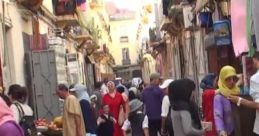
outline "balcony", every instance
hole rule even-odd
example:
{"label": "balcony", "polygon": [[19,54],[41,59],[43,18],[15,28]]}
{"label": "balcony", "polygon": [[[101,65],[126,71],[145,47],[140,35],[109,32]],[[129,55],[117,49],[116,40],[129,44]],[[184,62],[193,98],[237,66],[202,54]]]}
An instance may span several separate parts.
{"label": "balcony", "polygon": [[92,40],[92,37],[89,35],[85,34],[81,35],[77,35],[72,33],[69,33],[68,36],[76,41],[82,41],[87,40],[85,41]]}
{"label": "balcony", "polygon": [[39,9],[42,4],[43,0],[17,0],[17,3],[31,10],[35,10]]}
{"label": "balcony", "polygon": [[77,15],[75,14],[73,15],[68,15],[58,16],[56,17],[56,21],[57,25],[62,27],[63,25],[63,27],[66,26],[72,26],[79,25],[79,21]]}
{"label": "balcony", "polygon": [[92,40],[92,36],[90,36],[90,34],[88,30],[80,26],[75,26],[71,29],[73,30],[71,33],[75,40],[79,41],[88,40]]}

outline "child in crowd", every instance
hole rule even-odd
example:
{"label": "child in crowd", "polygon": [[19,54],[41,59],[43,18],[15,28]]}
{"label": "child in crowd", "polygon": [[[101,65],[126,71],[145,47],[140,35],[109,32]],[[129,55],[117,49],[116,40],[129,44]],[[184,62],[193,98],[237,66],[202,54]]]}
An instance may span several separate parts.
{"label": "child in crowd", "polygon": [[203,90],[202,99],[202,103],[203,117],[204,121],[209,122],[211,122],[213,125],[212,131],[209,131],[205,133],[205,136],[215,136],[217,134],[216,132],[214,118],[214,97],[216,93],[217,83],[217,75],[213,73],[209,73],[209,74],[205,76],[202,80],[200,84],[200,86]]}
{"label": "child in crowd", "polygon": [[117,122],[116,121],[115,118],[112,117],[109,112],[110,112],[109,106],[107,105],[103,105],[103,113],[98,117],[97,122],[98,127],[97,131],[97,135],[100,136],[113,136],[114,129],[113,128],[113,124]]}
{"label": "child in crowd", "polygon": [[143,104],[140,100],[136,99],[133,99],[133,100],[129,102],[130,112],[128,119],[128,120],[125,121],[122,127],[123,132],[124,136],[128,135],[127,134],[126,132],[131,128],[132,136],[149,136],[148,125],[148,118],[143,112]]}

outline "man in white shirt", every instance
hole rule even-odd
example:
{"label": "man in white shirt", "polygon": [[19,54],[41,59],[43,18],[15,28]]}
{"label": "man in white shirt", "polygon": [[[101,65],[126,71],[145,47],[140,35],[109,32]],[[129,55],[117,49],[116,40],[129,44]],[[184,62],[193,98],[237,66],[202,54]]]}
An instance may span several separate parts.
{"label": "man in white shirt", "polygon": [[168,79],[164,81],[162,85],[158,86],[163,90],[164,90],[166,94],[163,99],[162,104],[161,115],[162,119],[161,126],[161,131],[162,135],[167,135],[168,132],[169,134],[169,136],[173,136],[173,128],[168,128],[170,124],[171,124],[173,123],[167,124],[169,123],[171,119],[168,116],[170,108],[170,103],[168,95],[168,88],[169,84],[173,82],[173,80],[172,79]]}
{"label": "man in white shirt", "polygon": [[254,101],[250,101],[242,98],[240,97],[234,96],[230,96],[230,98],[229,98],[232,102],[237,103],[238,106],[243,105],[247,107],[253,108],[256,109],[256,117],[254,126],[254,130],[253,130],[256,136],[259,136],[259,52],[256,52],[254,56],[253,57],[253,61],[255,68],[256,66],[257,72],[251,77],[250,82],[250,94],[253,98]]}

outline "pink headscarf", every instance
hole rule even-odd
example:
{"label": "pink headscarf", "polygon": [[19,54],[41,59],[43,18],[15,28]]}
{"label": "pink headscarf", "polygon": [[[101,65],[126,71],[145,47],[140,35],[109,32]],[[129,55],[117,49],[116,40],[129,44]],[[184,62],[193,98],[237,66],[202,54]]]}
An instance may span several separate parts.
{"label": "pink headscarf", "polygon": [[8,121],[14,121],[13,113],[12,111],[7,105],[1,97],[0,99],[0,126]]}

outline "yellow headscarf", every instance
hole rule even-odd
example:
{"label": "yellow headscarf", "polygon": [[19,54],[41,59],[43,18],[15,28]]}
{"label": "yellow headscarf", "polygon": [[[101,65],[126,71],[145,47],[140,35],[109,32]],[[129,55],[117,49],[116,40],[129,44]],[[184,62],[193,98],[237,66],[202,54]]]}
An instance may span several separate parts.
{"label": "yellow headscarf", "polygon": [[225,80],[230,77],[238,75],[236,74],[236,70],[231,66],[225,66],[221,69],[218,82],[219,89],[218,91],[223,95],[226,97],[230,96],[231,95],[236,95],[240,94],[240,88],[237,86],[235,86],[231,89],[230,89],[227,87],[225,82],[226,82]]}

